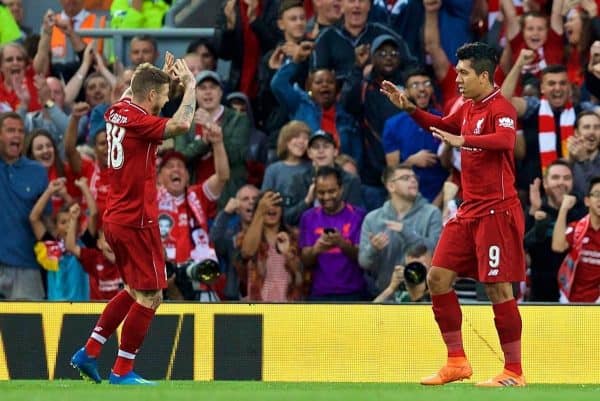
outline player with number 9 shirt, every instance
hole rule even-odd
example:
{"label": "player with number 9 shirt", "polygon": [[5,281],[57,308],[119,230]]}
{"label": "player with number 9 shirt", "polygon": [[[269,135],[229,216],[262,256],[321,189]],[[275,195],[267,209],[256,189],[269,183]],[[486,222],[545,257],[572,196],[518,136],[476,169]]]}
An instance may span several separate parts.
{"label": "player with number 9 shirt", "polygon": [[415,107],[401,90],[386,80],[382,84],[382,92],[398,107],[410,113],[415,121],[445,143],[461,149],[461,180],[463,199],[456,216],[445,225],[435,251],[428,279],[434,314],[448,351],[447,363],[439,372],[420,381],[426,385],[440,385],[471,377],[472,370],[464,352],[461,332],[462,314],[455,291],[451,288],[458,275],[474,277],[483,283],[493,306],[496,327],[505,359],[504,370],[497,376],[476,385],[496,387],[525,385],[521,364],[521,318],[510,283],[525,280],[525,262],[523,245],[524,219],[515,187],[515,170],[513,152],[516,139],[516,111],[493,84],[493,76],[498,60],[495,50],[482,42],[463,45],[457,52],[458,60],[456,67],[458,88],[466,102],[454,113],[440,118]]}
{"label": "player with number 9 shirt", "polygon": [[[157,148],[163,139],[188,132],[192,123],[195,106],[195,78],[183,60],[175,60],[167,51],[163,71],[147,63],[137,67],[132,78],[131,85],[118,102],[109,107],[105,114],[108,148],[109,189],[103,223],[105,238],[115,254],[116,262],[126,286],[106,306],[84,347],[73,355],[71,363],[83,377],[99,383],[101,378],[97,368],[97,358],[103,345],[123,321],[118,355],[109,377],[109,383],[123,385],[150,385],[154,383],[142,378],[133,371],[134,360],[162,298],[162,289],[166,287],[166,270],[158,224],[156,161]],[[159,117],[160,111],[169,98],[169,89],[173,79],[185,88],[180,106],[171,119]]]}

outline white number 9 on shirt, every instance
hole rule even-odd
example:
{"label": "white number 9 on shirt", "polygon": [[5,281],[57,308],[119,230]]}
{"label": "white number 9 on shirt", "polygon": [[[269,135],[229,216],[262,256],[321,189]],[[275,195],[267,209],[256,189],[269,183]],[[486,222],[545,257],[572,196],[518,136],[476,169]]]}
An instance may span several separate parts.
{"label": "white number 9 on shirt", "polygon": [[124,152],[122,142],[124,138],[125,132],[125,128],[109,123],[106,124],[107,132],[108,154],[108,160],[107,162],[108,166],[114,169],[119,169],[122,167],[124,160]]}

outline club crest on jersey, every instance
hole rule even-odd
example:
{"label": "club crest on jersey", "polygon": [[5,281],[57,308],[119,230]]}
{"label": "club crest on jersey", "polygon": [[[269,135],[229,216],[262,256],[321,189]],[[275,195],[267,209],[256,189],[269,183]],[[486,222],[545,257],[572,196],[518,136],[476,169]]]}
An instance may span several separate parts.
{"label": "club crest on jersey", "polygon": [[482,131],[483,124],[485,120],[485,116],[477,121],[476,126],[473,132],[475,136],[481,134],[481,129]]}
{"label": "club crest on jersey", "polygon": [[501,127],[514,129],[515,128],[513,119],[509,117],[500,117],[498,121],[498,125]]}

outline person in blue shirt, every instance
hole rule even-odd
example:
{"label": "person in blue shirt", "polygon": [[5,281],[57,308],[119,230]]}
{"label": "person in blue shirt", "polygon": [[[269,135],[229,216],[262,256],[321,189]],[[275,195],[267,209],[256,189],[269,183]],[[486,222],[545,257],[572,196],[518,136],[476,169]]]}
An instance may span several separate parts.
{"label": "person in blue shirt", "polygon": [[[416,123],[408,113],[402,112],[388,119],[384,125],[383,136],[383,145],[386,156],[386,162],[388,166],[393,166],[399,163],[403,163],[413,167],[419,181],[420,192],[427,200],[437,206],[442,205],[442,185],[448,176],[448,172],[441,164],[437,153],[441,142]],[[422,69],[415,69],[407,73],[405,85],[407,95],[418,107],[441,116],[441,112],[434,107],[432,100],[434,90],[431,77]]]}
{"label": "person in blue shirt", "polygon": [[44,298],[44,289],[40,269],[35,257],[33,250],[35,239],[28,220],[30,212],[37,200],[47,187],[48,181],[46,169],[39,163],[21,156],[24,146],[25,137],[24,124],[19,114],[12,112],[0,113],[0,189],[0,210],[0,230],[3,234],[0,238],[0,297],[8,299],[25,299],[38,300]]}

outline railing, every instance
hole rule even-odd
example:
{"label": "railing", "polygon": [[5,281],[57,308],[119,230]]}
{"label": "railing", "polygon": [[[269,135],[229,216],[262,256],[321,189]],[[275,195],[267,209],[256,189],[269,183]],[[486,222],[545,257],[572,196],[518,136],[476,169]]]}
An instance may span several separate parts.
{"label": "railing", "polygon": [[[118,59],[127,64],[127,51],[130,39],[135,36],[147,34],[157,39],[159,46],[159,51],[162,56],[167,49],[177,56],[182,56],[188,43],[195,39],[213,37],[215,30],[214,28],[165,28],[161,29],[124,29],[120,30],[112,29],[84,29],[76,31],[81,37],[106,38],[111,38],[113,41],[114,54]],[[187,42],[181,43],[180,39],[187,39]]]}

